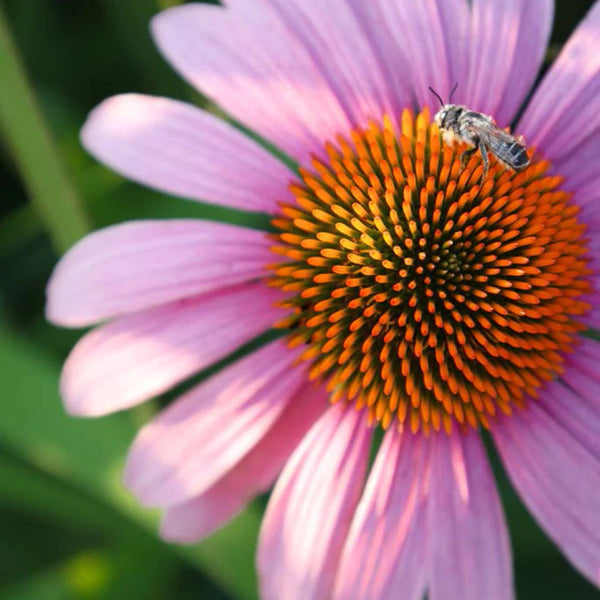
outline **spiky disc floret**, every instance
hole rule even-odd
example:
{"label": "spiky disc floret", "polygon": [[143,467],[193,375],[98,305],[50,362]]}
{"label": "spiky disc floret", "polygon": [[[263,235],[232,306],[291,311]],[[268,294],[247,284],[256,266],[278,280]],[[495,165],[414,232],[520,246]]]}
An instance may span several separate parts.
{"label": "spiky disc floret", "polygon": [[386,427],[395,419],[416,429],[450,429],[453,422],[487,426],[498,409],[510,415],[512,404],[522,405],[527,396],[535,397],[539,385],[560,373],[564,354],[573,348],[576,333],[584,329],[577,318],[590,308],[580,297],[590,291],[584,230],[568,194],[558,188],[561,179],[546,175],[549,163],[536,161],[519,174],[506,170],[492,157],[488,176],[480,187],[482,165],[477,155],[462,169],[460,155],[466,147],[445,145],[426,110],[415,118],[407,110],[402,115],[400,136],[389,118],[381,127],[374,124],[326,146],[327,160],[313,160],[313,170],[301,169],[302,181],[291,185],[298,204],[285,204],[274,224],[280,232],[274,251],[286,258],[275,266],[270,284],[291,293],[285,304],[292,313],[280,326],[289,328],[290,344],[307,344],[302,357],[311,361],[311,376],[327,379],[334,399],[369,406],[371,418]]}

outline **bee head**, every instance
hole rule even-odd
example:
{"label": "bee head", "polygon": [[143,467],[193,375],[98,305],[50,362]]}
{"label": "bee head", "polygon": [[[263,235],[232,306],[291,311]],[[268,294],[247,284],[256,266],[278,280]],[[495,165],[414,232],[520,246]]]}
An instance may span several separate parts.
{"label": "bee head", "polygon": [[460,107],[451,103],[453,95],[458,85],[457,81],[450,94],[449,102],[445,104],[440,95],[431,87],[428,88],[436,97],[440,101],[441,108],[435,115],[434,120],[439,129],[448,129],[452,124],[456,122]]}
{"label": "bee head", "polygon": [[441,109],[435,114],[434,121],[438,127],[438,128],[442,129],[443,128],[443,124],[447,116],[448,112],[448,110],[447,105],[443,105]]}
{"label": "bee head", "polygon": [[434,121],[440,130],[446,130],[451,129],[456,126],[460,115],[464,110],[462,106],[451,104],[446,104],[435,114]]}

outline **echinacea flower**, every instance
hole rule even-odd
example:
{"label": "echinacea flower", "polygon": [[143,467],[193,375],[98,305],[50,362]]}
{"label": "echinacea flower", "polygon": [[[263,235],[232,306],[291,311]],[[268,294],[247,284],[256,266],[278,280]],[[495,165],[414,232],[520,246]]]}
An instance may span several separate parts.
{"label": "echinacea flower", "polygon": [[[99,415],[130,407],[177,386],[275,325],[285,334],[185,392],[140,432],[130,452],[124,481],[143,504],[163,508],[162,535],[186,543],[209,535],[277,479],[263,523],[258,552],[261,593],[265,599],[419,599],[505,599],[513,596],[509,537],[479,431],[488,429],[518,493],[541,525],[579,572],[600,585],[600,348],[587,332],[600,326],[600,36],[600,3],[595,4],[538,86],[515,126],[515,118],[531,89],[547,45],[554,10],[551,0],[227,0],[224,7],[188,4],[159,14],[151,25],[158,47],[181,74],[232,116],[298,162],[297,171],[236,128],[192,106],[166,99],[127,94],[108,99],[92,112],[81,133],[84,146],[100,160],[131,179],[178,196],[271,215],[274,229],[270,234],[230,225],[190,220],[132,222],[94,233],[75,246],[58,266],[48,287],[48,318],[64,326],[84,326],[108,320],[80,340],[65,365],[60,388],[72,414]],[[479,154],[460,164],[465,145],[447,145],[431,120],[431,85],[444,99],[457,81],[456,103],[495,117],[500,128],[513,124],[530,149],[531,165],[518,173],[506,169],[493,157],[485,181]],[[367,468],[375,425],[385,432],[371,469]]]}

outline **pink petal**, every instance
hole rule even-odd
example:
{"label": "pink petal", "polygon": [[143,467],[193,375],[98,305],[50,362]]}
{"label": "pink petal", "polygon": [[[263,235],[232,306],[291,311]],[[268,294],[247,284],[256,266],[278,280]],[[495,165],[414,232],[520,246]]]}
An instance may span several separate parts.
{"label": "pink petal", "polygon": [[600,373],[598,369],[600,362],[600,345],[597,341],[582,337],[574,354],[567,359],[564,372],[561,377],[560,381],[551,382],[544,390],[544,397],[549,399],[544,404],[545,410],[554,416],[555,420],[571,431],[574,437],[580,441],[593,454],[600,460],[600,446],[597,442],[600,429]]}
{"label": "pink petal", "polygon": [[455,81],[460,81],[464,87],[466,74],[466,47],[469,16],[467,3],[463,0],[447,0],[431,2],[407,2],[403,0],[349,0],[364,27],[384,71],[386,79],[390,82],[394,114],[399,114],[401,110],[415,102],[419,105],[436,105],[437,101],[427,87],[431,86],[446,99]]}
{"label": "pink petal", "polygon": [[261,597],[265,600],[277,599],[319,600],[329,597],[338,560],[354,509],[359,498],[367,464],[371,431],[367,426],[365,413],[337,404],[328,410],[309,432],[292,455],[276,485],[264,518],[260,536],[257,561],[261,587]]}
{"label": "pink petal", "polygon": [[423,597],[427,581],[427,532],[425,492],[427,487],[427,467],[429,460],[429,440],[420,435],[415,436],[408,432],[399,433],[393,428],[388,431],[378,452],[364,492],[356,511],[342,554],[336,580],[334,600],[380,600],[396,598],[419,600]]}
{"label": "pink petal", "polygon": [[234,2],[227,8],[194,4],[175,7],[161,13],[152,21],[152,31],[159,49],[180,74],[199,90],[206,94],[233,116],[272,142],[299,161],[308,161],[312,152],[321,151],[324,140],[349,129],[348,118],[340,102],[345,99],[337,95],[310,54],[271,9],[260,0],[250,2]]}
{"label": "pink petal", "polygon": [[598,433],[600,429],[600,407],[598,391],[600,383],[593,380],[588,376],[573,367],[568,369],[568,377],[561,381],[555,381],[547,385],[544,389],[544,409],[558,422],[593,455],[600,461],[600,446],[598,442]]}
{"label": "pink petal", "polygon": [[96,416],[127,408],[163,392],[209,365],[224,357],[241,345],[263,332],[282,316],[282,311],[272,304],[281,298],[278,293],[265,287],[262,282],[229,289],[198,298],[193,298],[120,318],[85,335],[74,348],[64,366],[61,381],[61,390],[68,412],[79,415]]}
{"label": "pink petal", "polygon": [[[595,229],[600,226],[600,190],[596,189],[583,190],[583,194],[579,193],[580,189],[573,190],[575,194],[574,203],[582,208],[581,217],[584,222]],[[561,166],[564,166],[564,161]]]}
{"label": "pink petal", "polygon": [[[359,19],[346,0],[264,0],[264,3],[272,7],[292,36],[300,42],[330,86],[352,125],[366,125],[369,119],[381,120],[383,114],[390,111],[386,86],[386,78],[375,55]],[[228,0],[231,5],[238,6],[244,4],[248,6],[247,0]]]}
{"label": "pink petal", "polygon": [[[588,137],[580,138],[580,144],[569,153],[558,157],[552,166],[554,173],[564,178],[563,188],[573,192],[573,201],[577,204],[588,207],[594,199],[597,203],[598,189],[600,182],[600,125],[595,129],[587,128]],[[598,93],[600,96],[600,71],[597,78],[598,84]],[[543,146],[541,150],[546,155],[547,147]],[[597,214],[599,207],[591,205]],[[600,102],[597,107],[600,111]],[[551,147],[550,152],[554,151]]]}
{"label": "pink petal", "polygon": [[264,276],[265,265],[274,258],[269,249],[271,243],[264,233],[230,225],[190,220],[142,221],[121,224],[93,233],[82,240],[65,255],[56,268],[47,288],[47,318],[57,324],[69,326],[83,326],[114,316],[142,310]]}
{"label": "pink petal", "polygon": [[345,545],[338,573],[335,600],[363,599],[421,598],[427,585],[431,600],[441,600],[494,598],[499,600],[512,598],[512,585],[510,551],[507,532],[500,504],[481,440],[476,432],[424,436],[389,431],[380,449]]}
{"label": "pink petal", "polygon": [[434,0],[410,3],[403,0],[351,0],[351,4],[360,17],[392,88],[391,92],[395,110],[412,103],[411,98],[419,105],[437,106],[437,101],[428,89],[432,87],[446,100],[454,84],[459,83],[453,101],[463,102],[472,108],[493,114],[504,126],[510,122],[529,91],[541,64],[548,41],[552,24],[553,2],[548,0],[533,3],[529,0],[475,0],[471,11],[466,0]]}
{"label": "pink petal", "polygon": [[553,399],[544,395],[540,401],[532,401],[527,410],[520,411],[509,418],[505,418],[494,426],[492,433],[506,468],[514,484],[525,503],[542,526],[576,568],[597,585],[600,585],[600,474],[600,463],[597,452],[591,453],[586,444],[593,440],[596,450],[598,446],[598,431],[591,430],[587,437],[580,439],[577,433],[581,425],[579,408],[574,408],[574,417],[566,409],[559,414],[553,410],[547,410]]}
{"label": "pink petal", "polygon": [[588,312],[582,320],[587,326],[595,329],[600,331],[600,300],[598,300],[598,294],[595,294],[594,298],[597,304]]}
{"label": "pink petal", "polygon": [[[600,234],[600,194],[596,198],[592,197],[586,204],[581,207],[580,219],[586,226],[586,236],[588,243],[588,267],[593,273],[587,278],[592,287],[592,291],[580,298],[589,304],[591,308],[578,319],[591,328],[596,329],[600,329]],[[575,196],[580,197],[579,191]]]}
{"label": "pink petal", "polygon": [[513,598],[510,544],[501,506],[482,442],[477,432],[470,431],[466,433],[456,432],[451,435],[434,435],[431,439],[433,446],[431,459],[429,517],[430,569],[430,600],[480,600],[484,598],[501,600]]}
{"label": "pink petal", "polygon": [[519,131],[526,135],[528,143],[541,149],[545,156],[558,164],[559,159],[572,157],[583,170],[598,170],[597,160],[585,163],[581,160],[576,158],[585,139],[593,137],[598,138],[600,125],[600,52],[598,52],[598,33],[600,29],[600,2],[596,2],[585,18],[579,25],[561,52],[559,56],[537,89],[519,125]]}
{"label": "pink petal", "polygon": [[323,388],[305,385],[290,401],[281,415],[268,432],[242,460],[207,491],[201,495],[181,505],[167,509],[161,524],[161,534],[163,538],[171,541],[187,543],[198,541],[207,536],[231,519],[255,496],[267,490],[272,484],[293,450],[327,406],[327,394]]}
{"label": "pink petal", "polygon": [[229,476],[225,476],[203,494],[184,503],[167,509],[161,520],[160,531],[161,538],[169,542],[180,544],[193,544],[207,537],[231,520],[236,517],[259,491],[255,491],[253,486],[237,482],[237,476],[241,471],[241,467],[232,470]]}
{"label": "pink petal", "polygon": [[465,87],[465,101],[471,108],[494,116],[503,128],[511,122],[530,89],[541,65],[552,27],[554,2],[551,0],[473,0],[469,74]]}
{"label": "pink petal", "polygon": [[[583,299],[592,305],[592,312],[600,310],[600,186],[595,186],[594,190],[584,188],[576,189],[574,195],[574,202],[580,209],[578,217],[580,221],[586,228],[585,235],[587,239],[589,268],[593,274],[588,278],[593,287],[593,291]],[[590,327],[600,329],[600,323],[596,319],[596,324],[589,323]],[[582,320],[587,323],[589,319],[590,313],[589,312],[583,316]]]}
{"label": "pink petal", "polygon": [[168,99],[132,94],[110,97],[92,111],[81,132],[82,144],[98,159],[128,178],[170,194],[251,211],[276,212],[277,201],[287,199],[289,193],[286,188],[292,177],[291,171],[252,140],[221,120],[188,104]]}
{"label": "pink petal", "polygon": [[182,503],[207,490],[250,451],[274,424],[307,377],[305,368],[296,367],[294,363],[301,351],[290,351],[283,341],[276,341],[238,361],[184,395],[140,431],[130,451],[125,474],[125,483],[142,504],[153,506],[171,506]]}

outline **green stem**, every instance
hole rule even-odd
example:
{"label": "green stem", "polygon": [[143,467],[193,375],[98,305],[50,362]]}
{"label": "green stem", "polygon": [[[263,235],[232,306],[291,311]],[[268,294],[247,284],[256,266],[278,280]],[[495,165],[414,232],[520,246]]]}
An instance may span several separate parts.
{"label": "green stem", "polygon": [[87,216],[61,162],[59,154],[39,108],[19,57],[17,49],[12,39],[7,21],[0,6],[0,102],[0,127],[12,149],[14,158],[34,206],[45,226],[57,251],[62,252],[87,233],[90,228]]}

